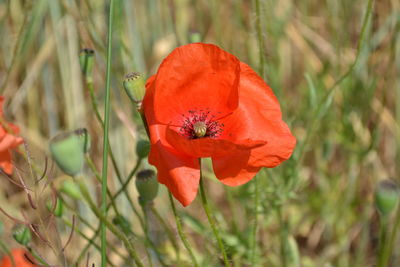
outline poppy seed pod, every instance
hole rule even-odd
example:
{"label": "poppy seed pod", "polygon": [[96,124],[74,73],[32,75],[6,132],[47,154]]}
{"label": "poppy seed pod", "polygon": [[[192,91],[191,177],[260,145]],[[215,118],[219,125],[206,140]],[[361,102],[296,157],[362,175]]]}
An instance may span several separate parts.
{"label": "poppy seed pod", "polygon": [[389,180],[382,180],[377,186],[375,192],[375,200],[376,206],[378,210],[383,216],[387,216],[388,215],[396,208],[397,204],[399,201],[399,191],[398,187],[393,181]]}
{"label": "poppy seed pod", "polygon": [[148,169],[139,172],[136,177],[136,187],[139,194],[139,201],[141,205],[144,205],[154,200],[158,193],[158,183],[156,177],[155,171]]}
{"label": "poppy seed pod", "polygon": [[55,161],[60,169],[67,174],[71,176],[74,176],[78,174],[82,171],[84,163],[84,156],[85,152],[89,149],[89,136],[86,130],[82,128],[74,131],[61,133],[53,138],[50,142],[50,150],[52,157]]}
{"label": "poppy seed pod", "polygon": [[122,230],[125,235],[129,235],[132,234],[131,228],[131,224],[130,223],[125,217],[121,215],[117,215],[117,216],[113,218],[112,222]]}
{"label": "poppy seed pod", "polygon": [[88,153],[90,149],[91,145],[91,139],[89,134],[86,128],[79,128],[73,132],[78,136],[80,141],[83,148],[84,153]]}
{"label": "poppy seed pod", "polygon": [[147,140],[139,140],[136,145],[136,153],[139,159],[140,158],[146,158],[148,155],[150,151],[150,142]]}
{"label": "poppy seed pod", "polygon": [[86,78],[87,79],[92,77],[94,62],[94,50],[89,48],[85,48],[81,50],[79,54],[79,61],[82,72]]}
{"label": "poppy seed pod", "polygon": [[124,88],[127,94],[131,100],[137,104],[138,104],[143,100],[145,93],[145,80],[144,80],[142,75],[138,73],[134,72],[133,72],[126,75],[124,80],[123,83]]}
{"label": "poppy seed pod", "polygon": [[74,181],[70,180],[65,180],[62,185],[61,187],[61,191],[70,197],[74,199],[78,200],[82,197],[81,196],[80,190],[78,186]]}
{"label": "poppy seed pod", "polygon": [[13,238],[20,244],[24,246],[27,246],[31,241],[31,234],[29,229],[24,225],[16,225],[13,230]]}

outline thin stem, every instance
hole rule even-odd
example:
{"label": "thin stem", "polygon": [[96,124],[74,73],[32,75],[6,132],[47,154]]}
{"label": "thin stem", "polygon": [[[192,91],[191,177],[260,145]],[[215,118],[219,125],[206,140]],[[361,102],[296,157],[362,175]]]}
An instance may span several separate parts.
{"label": "thin stem", "polygon": [[400,228],[400,205],[398,205],[397,211],[393,227],[389,236],[389,240],[387,240],[387,241],[381,256],[382,258],[382,266],[387,266],[387,264],[392,253],[394,244],[396,239],[398,229]]}
{"label": "thin stem", "polygon": [[253,183],[254,185],[254,221],[252,231],[251,253],[251,266],[255,266],[256,262],[257,235],[258,223],[258,217],[259,197],[259,186],[257,176],[256,176]]}
{"label": "thin stem", "polygon": [[0,240],[0,246],[4,252],[8,255],[11,261],[12,265],[12,267],[16,267],[15,264],[15,262],[11,252],[4,243]]}
{"label": "thin stem", "polygon": [[261,1],[257,0],[255,1],[256,11],[256,27],[257,35],[259,50],[259,57],[260,63],[259,61],[260,66],[259,67],[259,72],[260,76],[264,79],[265,72],[264,59],[264,45],[262,33],[261,21],[260,2]]}
{"label": "thin stem", "polygon": [[385,255],[385,251],[387,250],[387,236],[388,224],[388,220],[387,216],[383,215],[381,215],[380,226],[380,233],[378,249],[378,262],[377,266],[380,267],[385,267],[387,266],[387,262],[389,257]]}
{"label": "thin stem", "polygon": [[[148,240],[146,241],[151,242],[153,241],[150,239],[149,230],[149,226],[148,209],[148,204],[144,204],[143,206],[142,204],[142,209],[144,216],[144,223],[145,221],[144,228],[145,236],[146,236]],[[149,252],[148,256],[149,262],[150,267],[153,267],[152,258]]]}
{"label": "thin stem", "polygon": [[170,192],[169,193],[169,198],[171,206],[176,222],[178,233],[185,247],[189,253],[190,256],[194,265],[194,266],[199,267],[199,264],[198,264],[191,247],[190,244],[187,239],[182,227],[181,220],[181,219],[177,213],[173,198]]}
{"label": "thin stem", "polygon": [[98,208],[90,196],[90,195],[84,183],[82,182],[78,182],[81,193],[91,209],[104,225],[121,240],[124,244],[128,251],[130,256],[134,259],[135,263],[140,267],[144,267],[144,266],[137,254],[136,250],[128,239],[113,223],[109,222],[105,216],[104,217],[103,211]]}
{"label": "thin stem", "polygon": [[[133,176],[140,166],[140,159],[137,163],[133,171],[130,173],[126,182],[123,182],[121,173],[118,167],[112,148],[108,140],[108,147],[109,155],[115,171],[118,180],[125,188]],[[99,111],[97,101],[95,97],[92,78],[91,80],[90,76],[89,79],[86,79],[86,83],[89,90],[90,97],[91,99],[92,107],[95,113],[97,119],[104,131],[105,128],[105,123],[101,117]],[[134,205],[132,200],[128,193],[124,189],[120,189],[114,197],[111,203],[115,200],[117,196],[123,192],[125,195],[131,208],[143,226],[143,220],[140,216],[138,211]],[[109,208],[107,206],[107,211]]]}
{"label": "thin stem", "polygon": [[121,193],[125,191],[126,188],[132,179],[139,168],[141,163],[143,159],[141,158],[139,158],[135,166],[128,176],[128,177],[125,182],[124,182],[119,190],[114,194],[113,199],[116,199]]}
{"label": "thin stem", "polygon": [[[94,174],[97,180],[101,183],[102,181],[102,179],[95,166],[93,162],[89,156],[86,156],[86,161]],[[115,202],[115,199],[108,188],[107,189],[107,194],[110,200],[110,204],[108,205],[107,210],[108,212],[108,207],[111,205],[113,208],[117,216],[118,215],[120,214]]]}
{"label": "thin stem", "polygon": [[[93,224],[89,222],[78,212],[76,212],[76,209],[70,206],[67,201],[65,201],[63,197],[59,195],[60,198],[63,202],[64,206],[72,212],[73,212],[80,222],[81,222],[92,231],[94,232],[93,236],[90,239],[88,243],[84,249],[83,249],[78,257],[77,261],[78,265],[79,263],[83,258],[87,250],[90,246],[90,245],[95,243],[95,240],[100,232],[100,226],[96,229],[91,225]],[[110,246],[111,250],[118,254],[122,256],[114,247],[115,246]],[[101,248],[99,245],[99,252],[101,252]],[[76,227],[74,231],[79,231]]]}
{"label": "thin stem", "polygon": [[178,244],[177,244],[173,233],[168,225],[161,215],[159,213],[156,208],[152,205],[151,208],[151,210],[154,214],[158,220],[162,225],[167,235],[171,242],[173,247],[175,248],[178,260],[179,262],[179,248]]}
{"label": "thin stem", "polygon": [[217,240],[220,249],[222,254],[225,266],[228,267],[230,266],[226,251],[225,250],[224,245],[220,236],[219,231],[219,230],[213,216],[209,205],[207,199],[205,192],[204,185],[201,168],[201,158],[200,161],[200,191],[202,202],[203,207],[207,216],[209,223],[212,229],[214,235]]}
{"label": "thin stem", "polygon": [[[87,236],[80,230],[77,228],[74,229],[74,230],[77,234],[83,238],[88,241],[89,246],[86,247],[82,250],[81,255],[84,255],[91,244],[92,245],[100,252],[101,252],[101,247],[92,240]],[[63,218],[63,221],[67,226],[72,227],[72,223],[67,220]],[[125,257],[120,253],[116,250],[114,249],[113,251],[117,254],[123,259],[125,260]],[[116,266],[109,260],[108,259],[108,264],[111,266]],[[79,264],[78,260],[75,264]],[[79,256],[78,259],[79,261]]]}
{"label": "thin stem", "polygon": [[287,250],[286,246],[287,244],[286,225],[284,221],[283,216],[281,209],[281,207],[280,205],[277,209],[279,223],[280,229],[280,254],[282,267],[286,267],[287,265],[286,255],[288,254],[286,252]]}
{"label": "thin stem", "polygon": [[[111,65],[112,40],[113,26],[114,0],[110,0],[108,29],[107,52],[106,82],[105,108],[104,112],[103,151],[102,179],[102,193],[101,216],[105,218],[107,217],[107,183],[108,161],[108,149],[109,145],[108,141],[109,125],[110,103],[110,87]],[[107,247],[106,232],[106,220],[101,220],[101,266],[106,267],[107,257],[107,252],[106,245]]]}

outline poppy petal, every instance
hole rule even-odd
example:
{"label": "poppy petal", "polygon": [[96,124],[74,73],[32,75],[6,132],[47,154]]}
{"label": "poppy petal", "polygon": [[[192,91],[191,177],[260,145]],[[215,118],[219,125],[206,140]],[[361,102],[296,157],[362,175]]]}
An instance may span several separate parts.
{"label": "poppy petal", "polygon": [[231,112],[238,107],[238,89],[240,70],[240,62],[236,57],[211,44],[192,43],[177,48],[166,57],[160,66],[155,78],[154,93],[154,101],[153,106],[155,117],[158,123],[178,125],[182,123],[182,116],[193,110],[207,110],[212,108],[215,113],[222,116]]}
{"label": "poppy petal", "polygon": [[207,138],[189,139],[169,127],[166,130],[166,139],[169,144],[177,150],[183,153],[195,158],[210,157],[218,157],[235,153],[239,150],[253,148],[261,146],[267,143],[264,141],[245,139],[247,140],[238,140],[234,143],[228,140],[221,139],[217,138]]}
{"label": "poppy petal", "polygon": [[235,140],[247,139],[256,140],[265,140],[267,143],[263,146],[252,149],[249,158],[248,165],[255,167],[274,167],[290,157],[296,144],[296,140],[291,133],[286,123],[282,120],[282,116],[279,103],[270,87],[245,63],[241,63],[240,93],[239,97],[240,101],[238,109],[229,116],[220,120],[224,125],[224,130],[221,134],[221,138],[236,142]]}
{"label": "poppy petal", "polygon": [[243,150],[239,152],[229,156],[221,157],[213,157],[212,159],[213,169],[216,176],[220,181],[226,185],[231,186],[238,186],[246,183],[254,177],[261,168],[262,167],[256,167],[248,166],[248,163],[250,155],[250,150]]}
{"label": "poppy petal", "polygon": [[161,142],[158,142],[151,146],[149,158],[149,163],[157,167],[158,173],[158,181],[163,184],[166,185],[175,198],[184,206],[189,205],[196,197],[198,189],[200,176],[200,167],[198,159],[191,158],[175,152],[176,151],[171,151],[161,144]]}
{"label": "poppy petal", "polygon": [[12,160],[11,156],[11,152],[9,150],[5,150],[0,152],[0,168],[6,173],[10,175],[12,174],[13,170],[13,165],[11,161]]}
{"label": "poppy petal", "polygon": [[7,134],[3,136],[3,137],[0,141],[0,151],[2,151],[14,148],[18,145],[22,143],[22,138],[14,136],[10,134]]}

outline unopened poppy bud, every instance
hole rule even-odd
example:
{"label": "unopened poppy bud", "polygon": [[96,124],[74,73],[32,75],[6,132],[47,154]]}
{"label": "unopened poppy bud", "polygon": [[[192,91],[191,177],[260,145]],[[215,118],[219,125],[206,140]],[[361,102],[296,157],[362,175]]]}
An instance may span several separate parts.
{"label": "unopened poppy bud", "polygon": [[88,148],[88,135],[83,133],[88,132],[85,130],[80,129],[70,132],[65,132],[58,135],[53,138],[50,142],[50,150],[52,157],[55,161],[60,169],[67,174],[71,176],[74,176],[78,174],[82,171],[84,163],[84,156],[85,152]]}
{"label": "unopened poppy bud", "polygon": [[65,180],[62,185],[61,187],[61,191],[70,197],[74,199],[79,200],[81,197],[81,195],[79,187],[74,181],[70,180]]}
{"label": "unopened poppy bud", "polygon": [[112,222],[122,230],[124,234],[129,235],[133,232],[131,230],[131,225],[129,221],[123,216],[121,215],[117,215],[117,216],[113,218]]}
{"label": "unopened poppy bud", "polygon": [[86,78],[86,79],[90,78],[91,80],[92,76],[94,63],[94,50],[89,48],[85,48],[81,50],[79,54],[79,59],[80,65],[82,72]]}
{"label": "unopened poppy bud", "polygon": [[30,243],[31,239],[31,234],[29,229],[24,225],[16,225],[13,230],[13,238],[20,244],[24,246],[26,246]]}
{"label": "unopened poppy bud", "polygon": [[145,81],[142,75],[138,73],[133,72],[126,75],[124,80],[123,83],[124,88],[127,94],[131,100],[137,104],[141,103],[144,97],[145,93]]}
{"label": "unopened poppy bud", "polygon": [[196,31],[192,31],[191,33],[190,31],[189,37],[190,43],[196,43],[201,42],[202,37],[200,33]]}
{"label": "unopened poppy bud", "polygon": [[154,200],[158,193],[158,182],[156,178],[156,175],[154,171],[149,169],[147,169],[139,172],[136,177],[136,187],[139,194],[139,201],[141,205],[144,205]]}
{"label": "unopened poppy bud", "polygon": [[202,121],[199,121],[193,124],[193,129],[196,136],[197,137],[204,137],[206,135],[207,131],[207,127],[206,123]]}
{"label": "unopened poppy bud", "polygon": [[61,217],[63,215],[64,207],[62,200],[59,198],[57,198],[56,201],[56,205],[54,208],[52,201],[48,201],[47,203],[47,207],[49,211],[53,212],[53,214],[57,217]]}
{"label": "unopened poppy bud", "polygon": [[140,158],[146,158],[148,155],[150,151],[150,142],[147,140],[139,140],[136,145],[136,153],[139,159]]}
{"label": "unopened poppy bud", "polygon": [[375,200],[376,206],[378,210],[383,216],[387,216],[388,215],[394,210],[396,206],[399,201],[399,196],[400,198],[398,186],[392,181],[390,180],[385,180],[380,182],[376,188],[375,193]]}

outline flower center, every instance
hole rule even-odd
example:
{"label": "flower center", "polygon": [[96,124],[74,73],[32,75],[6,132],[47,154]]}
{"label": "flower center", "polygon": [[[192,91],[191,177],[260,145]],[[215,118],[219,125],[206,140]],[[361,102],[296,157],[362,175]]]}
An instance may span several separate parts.
{"label": "flower center", "polygon": [[197,137],[204,137],[206,135],[207,131],[207,126],[205,122],[201,121],[194,123],[193,126],[194,132]]}
{"label": "flower center", "polygon": [[223,124],[219,123],[215,118],[215,116],[210,114],[210,111],[204,111],[202,110],[198,111],[190,110],[187,115],[183,115],[183,124],[180,131],[183,135],[190,139],[194,139],[206,137],[215,138],[219,136],[223,130]]}

